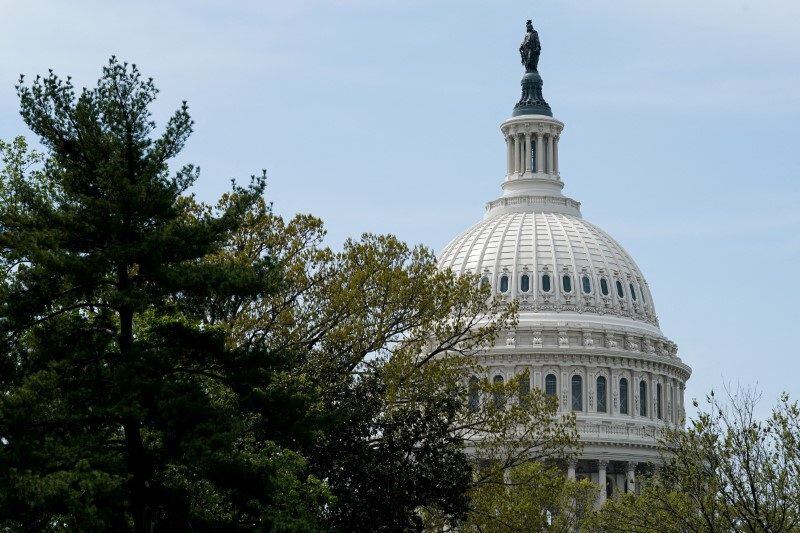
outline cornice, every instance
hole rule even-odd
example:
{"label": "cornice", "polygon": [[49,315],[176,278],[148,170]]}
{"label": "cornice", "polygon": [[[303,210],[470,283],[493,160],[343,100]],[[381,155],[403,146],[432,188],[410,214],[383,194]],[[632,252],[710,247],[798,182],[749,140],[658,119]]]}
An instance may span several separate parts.
{"label": "cornice", "polygon": [[687,381],[691,375],[691,368],[679,360],[660,357],[650,357],[643,354],[637,355],[623,352],[614,354],[586,350],[562,351],[548,349],[538,352],[532,349],[524,349],[512,350],[497,348],[489,351],[478,356],[479,361],[486,366],[509,365],[517,366],[553,364],[563,366],[596,366],[642,372],[656,373],[671,376],[683,382]]}

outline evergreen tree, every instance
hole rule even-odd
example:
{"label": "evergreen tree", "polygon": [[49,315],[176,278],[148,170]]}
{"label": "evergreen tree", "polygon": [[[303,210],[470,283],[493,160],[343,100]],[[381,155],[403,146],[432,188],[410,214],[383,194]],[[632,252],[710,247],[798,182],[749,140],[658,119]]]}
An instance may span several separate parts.
{"label": "evergreen tree", "polygon": [[[316,511],[329,502],[323,485],[305,474],[303,457],[273,442],[254,439],[246,398],[291,360],[228,343],[225,331],[204,321],[208,313],[190,303],[211,296],[222,300],[265,295],[277,285],[276,271],[265,255],[246,263],[202,260],[224,246],[252,204],[262,195],[263,177],[237,192],[223,210],[192,213],[186,192],[199,173],[189,164],[172,173],[168,163],[179,154],[193,128],[185,102],[170,119],[158,137],[149,110],[158,90],[137,69],[112,58],[95,88],[77,93],[71,82],[52,74],[18,86],[22,117],[46,149],[46,162],[39,168],[28,168],[42,156],[27,155],[22,141],[6,147],[0,211],[0,244],[4,274],[0,312],[0,524],[12,529],[172,531],[190,529],[314,529]],[[305,397],[281,391],[275,400],[302,405]]]}

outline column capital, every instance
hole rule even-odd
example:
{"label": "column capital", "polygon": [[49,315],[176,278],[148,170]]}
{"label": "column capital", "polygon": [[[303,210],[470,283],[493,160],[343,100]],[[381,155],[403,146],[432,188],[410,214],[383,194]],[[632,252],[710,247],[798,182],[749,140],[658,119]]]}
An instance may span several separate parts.
{"label": "column capital", "polygon": [[606,469],[607,468],[609,464],[609,460],[603,459],[597,459],[598,467],[602,469]]}
{"label": "column capital", "polygon": [[633,461],[628,461],[626,464],[626,472],[634,472],[637,464],[637,462]]}

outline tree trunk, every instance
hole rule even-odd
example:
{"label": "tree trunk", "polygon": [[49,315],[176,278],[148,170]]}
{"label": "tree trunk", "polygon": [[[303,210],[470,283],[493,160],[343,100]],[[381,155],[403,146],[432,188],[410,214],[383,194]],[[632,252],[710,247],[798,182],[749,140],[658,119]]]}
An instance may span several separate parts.
{"label": "tree trunk", "polygon": [[[123,421],[125,436],[128,472],[130,476],[129,484],[131,513],[134,519],[134,532],[139,533],[150,533],[152,529],[151,517],[148,508],[147,496],[149,475],[146,456],[141,434],[139,421],[135,417],[128,415]],[[123,303],[119,310],[120,326],[119,343],[122,365],[132,365],[133,331],[133,310]],[[119,269],[118,289],[124,299],[130,287],[130,281],[127,265],[121,265]]]}

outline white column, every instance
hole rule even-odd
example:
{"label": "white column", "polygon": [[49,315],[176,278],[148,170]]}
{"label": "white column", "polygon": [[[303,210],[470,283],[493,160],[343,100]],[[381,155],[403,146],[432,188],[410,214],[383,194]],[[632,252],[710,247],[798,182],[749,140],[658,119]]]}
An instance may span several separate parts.
{"label": "white column", "polygon": [[630,493],[635,493],[635,470],[636,462],[627,462],[626,465],[626,476],[628,490],[626,491]]}
{"label": "white column", "polygon": [[573,481],[576,479],[576,471],[577,461],[575,460],[569,460],[568,462],[567,475],[567,479]]}
{"label": "white column", "polygon": [[549,135],[548,138],[547,149],[548,147],[548,154],[547,158],[548,166],[547,173],[554,174],[554,161],[553,156],[554,150],[553,135]]}
{"label": "white column", "polygon": [[513,148],[513,143],[510,137],[506,134],[505,139],[507,147],[507,176],[510,176],[513,172],[513,158],[512,154]]}
{"label": "white column", "polygon": [[656,379],[651,375],[649,380],[650,384],[649,390],[650,396],[650,406],[649,419],[653,420],[657,419],[657,415],[656,410],[657,406],[656,403]]}
{"label": "white column", "polygon": [[606,471],[608,464],[608,460],[598,460],[598,480],[601,490],[599,496],[599,505],[601,506],[605,503],[607,498],[606,487]]}
{"label": "white column", "polygon": [[518,164],[519,162],[519,149],[520,151],[519,142],[519,138],[515,133],[513,137],[514,152],[513,167],[512,172],[515,173],[519,172]]}
{"label": "white column", "polygon": [[524,143],[524,155],[523,153],[524,168],[525,172],[532,171],[531,166],[531,160],[530,156],[531,150],[531,133],[527,131],[524,135],[525,142]]}
{"label": "white column", "polygon": [[559,136],[557,135],[553,137],[553,172],[555,175],[559,175],[558,154],[558,146]]}
{"label": "white column", "polygon": [[537,165],[536,173],[544,173],[544,168],[543,166],[544,162],[544,158],[543,137],[541,133],[537,134],[536,149],[536,167]]}

